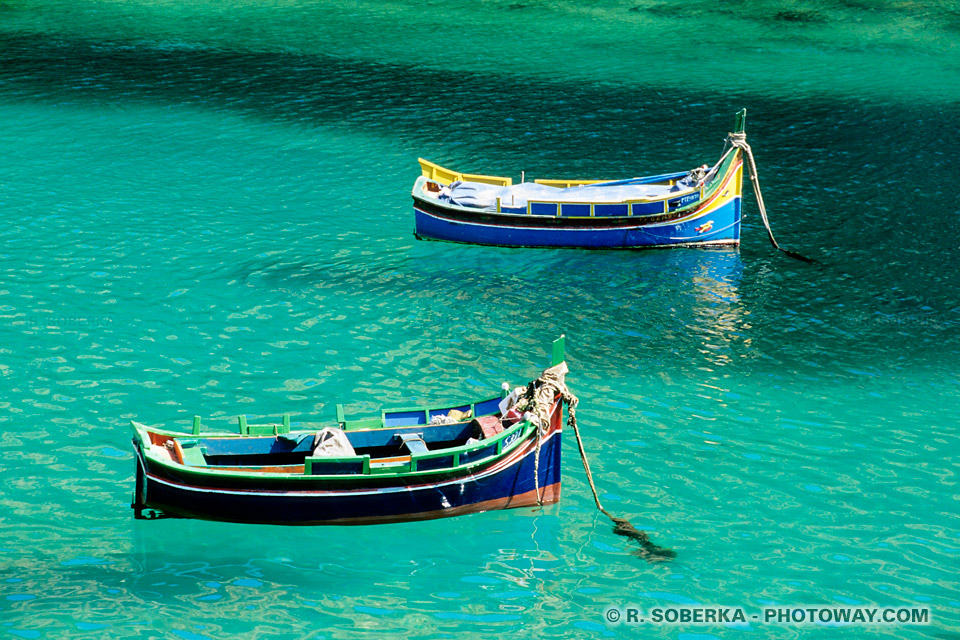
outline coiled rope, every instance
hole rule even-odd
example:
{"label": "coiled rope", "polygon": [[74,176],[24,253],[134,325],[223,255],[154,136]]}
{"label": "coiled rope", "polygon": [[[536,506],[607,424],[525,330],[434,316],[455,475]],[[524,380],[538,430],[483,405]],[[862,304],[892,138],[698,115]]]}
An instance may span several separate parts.
{"label": "coiled rope", "polygon": [[785,253],[789,256],[798,260],[809,263],[816,263],[816,261],[795,252],[782,248],[774,237],[768,218],[759,184],[758,174],[752,150],[746,139],[746,132],[736,132],[728,134],[727,142],[733,147],[741,150],[748,161],[749,175],[754,191],[762,221],[766,229],[770,241],[774,248]]}
{"label": "coiled rope", "polygon": [[564,379],[568,369],[566,363],[563,362],[544,371],[540,378],[530,383],[526,391],[518,399],[516,406],[519,410],[532,412],[536,418],[538,435],[535,458],[535,485],[539,504],[543,504],[539,486],[539,458],[541,439],[549,431],[550,417],[550,410],[557,396],[567,405],[568,418],[567,423],[573,429],[586,475],[598,510],[612,520],[614,533],[632,539],[639,544],[638,555],[650,561],[659,561],[675,558],[676,554],[673,550],[661,547],[651,542],[646,532],[637,529],[625,518],[618,518],[605,509],[600,501],[576,420],[576,409],[580,401],[566,386]]}

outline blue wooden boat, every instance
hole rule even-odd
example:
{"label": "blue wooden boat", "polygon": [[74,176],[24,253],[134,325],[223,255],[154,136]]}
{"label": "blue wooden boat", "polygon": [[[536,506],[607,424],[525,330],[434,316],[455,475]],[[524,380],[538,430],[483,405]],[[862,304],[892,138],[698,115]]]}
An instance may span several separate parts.
{"label": "blue wooden boat", "polygon": [[416,238],[496,246],[523,247],[638,248],[678,246],[738,246],[740,239],[743,149],[731,141],[744,141],[745,109],[737,114],[736,126],[718,162],[688,171],[611,181],[591,180],[540,179],[513,185],[512,178],[455,172],[420,158],[422,173],[413,186]]}
{"label": "blue wooden boat", "polygon": [[[550,393],[548,386],[536,381],[523,390],[450,406],[386,409],[375,419],[348,420],[339,404],[336,427],[294,426],[286,416],[277,424],[250,424],[241,416],[237,433],[203,432],[200,419],[195,417],[192,433],[156,428],[132,422],[136,455],[136,488],[132,505],[138,517],[172,516],[236,522],[294,525],[348,525],[411,521],[555,502],[560,498],[562,400],[551,395],[534,410],[530,394]],[[562,338],[554,343],[554,365],[548,372],[561,378],[566,372]]]}

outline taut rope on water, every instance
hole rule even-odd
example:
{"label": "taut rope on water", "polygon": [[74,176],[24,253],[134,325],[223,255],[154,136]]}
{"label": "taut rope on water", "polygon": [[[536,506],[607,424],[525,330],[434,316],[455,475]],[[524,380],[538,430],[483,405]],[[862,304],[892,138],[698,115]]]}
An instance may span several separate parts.
{"label": "taut rope on water", "polygon": [[728,133],[728,141],[730,145],[743,151],[745,157],[748,161],[749,174],[757,202],[761,218],[768,234],[769,239],[774,248],[798,260],[809,263],[815,263],[816,261],[795,252],[782,248],[774,237],[767,215],[759,184],[758,174],[752,150],[746,139],[746,133],[742,132]]}
{"label": "taut rope on water", "polygon": [[598,510],[609,518],[613,523],[613,533],[630,538],[639,544],[638,555],[650,561],[659,561],[675,558],[676,554],[673,550],[661,547],[651,542],[646,532],[637,529],[625,518],[617,518],[604,508],[600,502],[576,420],[576,408],[580,400],[566,387],[564,377],[568,371],[565,361],[544,371],[540,378],[530,383],[525,393],[518,399],[517,408],[522,411],[531,411],[537,419],[538,436],[535,463],[535,485],[539,504],[543,504],[539,486],[539,464],[540,442],[543,436],[549,430],[550,418],[550,411],[557,396],[567,405],[568,416],[567,425],[573,428],[586,475]]}

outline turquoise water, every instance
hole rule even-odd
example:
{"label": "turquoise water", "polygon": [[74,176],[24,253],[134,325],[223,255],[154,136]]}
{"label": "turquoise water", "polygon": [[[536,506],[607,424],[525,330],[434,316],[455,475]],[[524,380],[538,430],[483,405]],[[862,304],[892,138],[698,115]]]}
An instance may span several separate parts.
{"label": "turquoise water", "polygon": [[[957,513],[960,322],[956,239],[960,13],[953,2],[599,2],[370,3],[56,2],[0,2],[0,443],[0,635],[9,637],[346,638],[367,630],[379,637],[657,637],[676,639],[825,637],[960,638],[960,528]],[[647,564],[597,515],[570,436],[565,446],[563,498],[556,506],[409,524],[361,528],[276,528],[178,520],[135,522],[128,506],[134,482],[128,420],[188,427],[194,413],[226,426],[238,414],[332,420],[337,401],[361,416],[385,405],[454,401],[529,380],[549,363],[549,341],[566,333],[570,378],[595,476],[605,505],[679,553],[672,563]],[[749,195],[740,251],[517,251],[414,241],[409,196],[419,155],[468,171],[546,176],[617,177],[687,168],[716,159],[736,110],[745,106],[768,207],[781,244],[820,260],[812,267],[772,253]],[[694,603],[758,610],[775,605],[929,606],[930,626],[608,625],[605,609]]]}

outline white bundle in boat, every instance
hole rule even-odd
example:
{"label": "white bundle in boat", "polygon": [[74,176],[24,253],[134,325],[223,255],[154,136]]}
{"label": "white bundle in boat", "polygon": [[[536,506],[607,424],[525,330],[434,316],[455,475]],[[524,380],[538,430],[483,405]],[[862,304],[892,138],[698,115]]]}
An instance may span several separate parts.
{"label": "white bundle in boat", "polygon": [[503,207],[525,207],[529,201],[588,203],[612,203],[652,197],[660,197],[682,190],[680,185],[641,184],[625,185],[614,184],[606,185],[585,185],[561,189],[556,187],[532,183],[524,183],[505,187],[474,182],[458,181],[453,183],[441,193],[441,200],[448,199],[452,204],[489,210],[495,210],[498,197]]}
{"label": "white bundle in boat", "polygon": [[327,427],[316,433],[314,439],[312,456],[317,457],[351,457],[356,455],[355,451],[343,430],[332,427]]}

